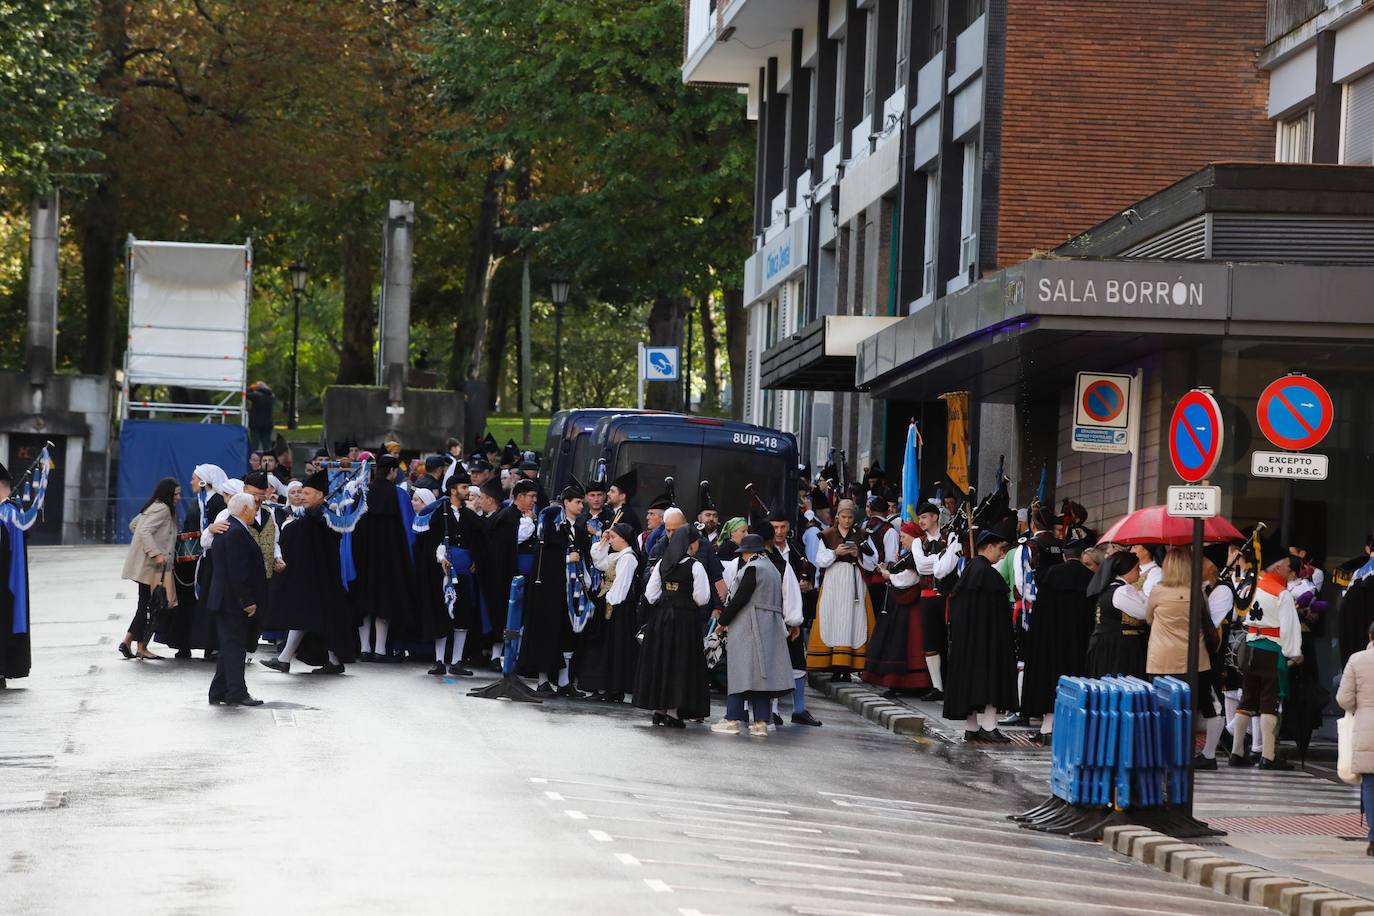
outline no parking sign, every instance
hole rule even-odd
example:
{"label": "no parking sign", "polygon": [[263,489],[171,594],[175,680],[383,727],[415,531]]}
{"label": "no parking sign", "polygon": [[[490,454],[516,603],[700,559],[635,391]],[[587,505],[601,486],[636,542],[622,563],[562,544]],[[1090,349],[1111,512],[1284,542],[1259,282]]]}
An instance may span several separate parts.
{"label": "no parking sign", "polygon": [[1130,397],[1133,377],[1129,375],[1079,372],[1077,378],[1074,424],[1071,439],[1071,447],[1077,451],[1120,454],[1129,452],[1128,433],[1131,421]]}
{"label": "no parking sign", "polygon": [[1171,463],[1179,477],[1189,483],[1196,483],[1210,476],[1219,461],[1224,440],[1224,431],[1217,402],[1207,390],[1195,389],[1186,393],[1178,402],[1171,417],[1167,438]]}
{"label": "no parking sign", "polygon": [[1257,451],[1252,454],[1251,477],[1263,479],[1279,478],[1309,480],[1325,480],[1328,472],[1327,456],[1309,453],[1297,454],[1320,443],[1330,430],[1334,421],[1334,405],[1329,393],[1319,382],[1299,373],[1292,373],[1270,383],[1262,392],[1257,403],[1257,422],[1265,438],[1284,451],[1278,453]]}

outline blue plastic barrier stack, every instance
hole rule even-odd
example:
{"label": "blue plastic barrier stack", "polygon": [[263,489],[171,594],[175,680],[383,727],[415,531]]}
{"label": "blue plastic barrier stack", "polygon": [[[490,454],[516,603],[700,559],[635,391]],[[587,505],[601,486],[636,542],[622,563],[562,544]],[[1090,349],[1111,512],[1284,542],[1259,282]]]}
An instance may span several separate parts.
{"label": "blue plastic barrier stack", "polygon": [[1054,737],[1051,750],[1050,799],[1035,809],[1012,818],[1029,828],[1093,838],[1109,823],[1148,822],[1179,835],[1214,835],[1218,832],[1192,819],[1181,807],[1188,802],[1193,741],[1191,699],[1187,682],[1173,677],[1159,677],[1152,683],[1133,677],[1080,678],[1061,677],[1056,692]]}

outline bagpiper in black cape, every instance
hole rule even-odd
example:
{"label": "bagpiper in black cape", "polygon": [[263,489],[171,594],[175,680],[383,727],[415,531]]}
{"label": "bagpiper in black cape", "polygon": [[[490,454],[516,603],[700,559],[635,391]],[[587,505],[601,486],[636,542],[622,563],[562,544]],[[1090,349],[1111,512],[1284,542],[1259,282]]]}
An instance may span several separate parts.
{"label": "bagpiper in black cape", "polygon": [[976,713],[983,716],[981,731],[995,732],[997,709],[1013,709],[1017,703],[1017,667],[1014,649],[1008,585],[984,552],[986,547],[1009,544],[1015,538],[1014,530],[1004,523],[981,534],[978,541],[979,553],[969,560],[951,596],[949,611],[949,670],[945,677],[944,719],[964,720]]}
{"label": "bagpiper in black cape", "polygon": [[391,479],[399,464],[393,455],[382,455],[377,462],[367,496],[367,511],[358,521],[352,537],[353,559],[357,574],[349,589],[356,624],[359,628],[363,660],[370,660],[375,656],[387,659],[388,628],[393,624],[403,631],[413,624],[415,600],[413,591],[414,575],[408,526],[411,515],[409,506],[402,507],[403,494]]}
{"label": "bagpiper in black cape", "polygon": [[341,535],[328,526],[322,503],[329,490],[328,473],[322,470],[308,478],[305,487],[317,493],[320,501],[289,521],[281,530],[279,541],[285,568],[270,581],[271,599],[263,623],[264,629],[298,631],[304,633],[294,657],[306,664],[319,667],[329,673],[342,673],[343,665],[357,661],[359,638],[342,578],[340,550]]}
{"label": "bagpiper in black cape", "polygon": [[[422,579],[420,601],[423,633],[436,643],[436,664],[430,674],[443,674],[438,668],[451,657],[451,673],[467,676],[472,672],[462,666],[465,650],[471,645],[476,655],[491,627],[490,618],[474,568],[481,569],[485,537],[482,519],[466,505],[466,494],[470,478],[460,467],[454,470],[447,483],[448,496],[429,518],[428,528],[432,535],[427,538],[417,534],[416,560],[418,569],[421,561],[421,540],[430,545],[424,556],[433,557],[435,569]],[[452,571],[446,573],[437,561],[438,550],[445,550]],[[450,615],[447,587],[450,577],[453,583],[453,607]],[[446,649],[440,642],[446,639],[450,642]],[[468,635],[475,637],[470,645]]]}
{"label": "bagpiper in black cape", "polygon": [[517,670],[520,676],[540,679],[539,690],[553,693],[552,680],[557,680],[559,694],[571,696],[576,693],[565,672],[578,643],[569,614],[567,558],[570,551],[576,551],[585,568],[591,565],[591,539],[585,527],[577,524],[585,495],[581,486],[574,483],[563,490],[558,503],[544,508],[539,515],[538,530],[539,544],[534,582],[527,584],[528,594],[524,627]]}
{"label": "bagpiper in black cape", "polygon": [[[0,579],[0,689],[5,686],[6,679],[24,678],[30,674],[31,664],[29,581],[25,531],[15,521],[14,503],[0,503],[0,565],[4,577]],[[0,482],[12,487],[12,477],[4,465],[0,463]]]}
{"label": "bagpiper in black cape", "polygon": [[1023,642],[1025,663],[1020,710],[1025,717],[1039,717],[1053,712],[1059,676],[1082,676],[1086,670],[1087,643],[1095,624],[1095,604],[1086,592],[1094,574],[1079,560],[1087,544],[1072,538],[1063,547],[1063,560],[1038,570],[1036,596]]}

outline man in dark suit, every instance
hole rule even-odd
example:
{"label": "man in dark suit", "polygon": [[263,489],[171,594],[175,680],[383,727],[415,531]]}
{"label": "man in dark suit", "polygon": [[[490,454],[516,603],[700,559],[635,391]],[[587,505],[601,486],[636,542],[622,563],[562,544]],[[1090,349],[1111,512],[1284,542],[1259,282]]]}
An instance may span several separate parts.
{"label": "man in dark suit", "polygon": [[210,551],[213,568],[206,602],[215,619],[219,643],[219,655],[216,673],[209,690],[209,703],[251,706],[262,705],[262,701],[249,696],[244,678],[249,619],[255,615],[260,598],[264,595],[266,583],[262,551],[249,529],[256,515],[256,502],[250,494],[242,493],[233,497],[228,504],[230,517],[228,530],[215,538],[215,550]]}

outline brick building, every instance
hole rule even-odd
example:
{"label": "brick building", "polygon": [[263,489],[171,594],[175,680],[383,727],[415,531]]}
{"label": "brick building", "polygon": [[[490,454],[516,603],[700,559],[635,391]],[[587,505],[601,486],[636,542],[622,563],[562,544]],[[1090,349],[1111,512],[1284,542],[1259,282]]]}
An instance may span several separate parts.
{"label": "brick building", "polygon": [[[912,315],[930,321],[937,302],[963,291],[986,274],[1051,248],[1212,160],[1270,158],[1275,140],[1266,118],[1266,75],[1255,65],[1266,40],[1266,0],[1203,4],[1181,0],[1120,0],[1107,4],[1041,0],[687,0],[685,81],[740,87],[759,126],[755,189],[755,251],[746,264],[745,290],[749,319],[745,419],[797,432],[804,456],[822,463],[830,446],[846,448],[853,467],[895,460],[908,416],[922,417],[931,446],[942,446],[944,409],[939,385],[907,386],[878,400],[855,384],[860,343]],[[983,466],[1010,449],[1018,427],[1014,402],[974,397],[974,437]]]}

